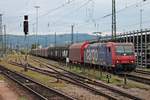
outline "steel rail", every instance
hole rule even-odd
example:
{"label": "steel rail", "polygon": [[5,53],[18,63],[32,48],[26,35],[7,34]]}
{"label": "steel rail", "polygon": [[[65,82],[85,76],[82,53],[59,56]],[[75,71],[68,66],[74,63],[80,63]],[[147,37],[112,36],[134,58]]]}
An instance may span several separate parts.
{"label": "steel rail", "polygon": [[[66,74],[70,74],[67,76],[71,76],[72,74],[73,78],[77,78],[76,79],[81,81],[85,83],[87,83],[101,87],[106,88],[110,90],[118,93],[129,98],[138,100],[142,100],[142,98],[138,97],[128,93],[128,92],[121,90],[117,88],[115,88],[109,85],[105,84],[101,82],[99,82],[95,80],[82,76],[72,72],[66,70],[55,65],[49,63],[45,61],[43,61],[44,59],[42,58],[43,59],[42,62],[45,63],[47,63],[49,65],[54,66],[54,67],[62,70],[66,72],[68,73]],[[48,68],[53,69],[51,67],[47,66]],[[42,59],[37,59],[40,60]]]}
{"label": "steel rail", "polygon": [[49,100],[53,99],[62,100],[76,100],[76,99],[70,96],[59,91],[55,89],[50,88],[30,78],[22,74],[15,71],[13,71],[9,69],[2,66],[0,66],[0,69],[3,74],[14,81],[17,82],[17,83],[25,88],[38,97],[39,97],[40,100]]}
{"label": "steel rail", "polygon": [[131,74],[126,74],[126,75],[128,79],[136,81],[142,83],[149,85],[150,85],[150,79],[148,78],[137,75]]}
{"label": "steel rail", "polygon": [[[65,75],[64,74],[59,72],[56,70],[54,70],[58,72],[54,73],[56,72],[51,73],[51,70],[50,72],[47,70],[42,69],[35,67],[34,67],[31,65],[29,65],[28,69],[30,69],[30,70],[38,72],[42,74],[48,75],[52,77],[58,78],[58,76],[60,76],[59,79],[69,82],[78,86],[80,86],[86,88],[86,89],[95,93],[103,96],[109,99],[114,100],[118,100],[118,98],[111,95],[109,95],[103,92],[92,87],[85,83],[80,81],[77,79],[75,79],[69,76]],[[13,64],[17,66],[17,64],[18,63],[14,64],[16,62],[11,63]],[[23,65],[21,66],[19,65],[21,64],[18,64],[20,68],[21,67],[23,67]],[[57,75],[54,75],[55,74]]]}
{"label": "steel rail", "polygon": [[146,71],[138,69],[136,69],[135,72],[138,73],[149,75],[150,75],[150,71]]}

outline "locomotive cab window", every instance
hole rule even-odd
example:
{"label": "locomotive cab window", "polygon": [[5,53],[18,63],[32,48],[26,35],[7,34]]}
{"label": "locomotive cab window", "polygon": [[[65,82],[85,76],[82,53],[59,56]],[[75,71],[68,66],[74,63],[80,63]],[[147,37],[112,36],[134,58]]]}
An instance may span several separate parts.
{"label": "locomotive cab window", "polygon": [[133,55],[134,54],[133,47],[129,45],[120,45],[116,46],[116,54],[119,55]]}

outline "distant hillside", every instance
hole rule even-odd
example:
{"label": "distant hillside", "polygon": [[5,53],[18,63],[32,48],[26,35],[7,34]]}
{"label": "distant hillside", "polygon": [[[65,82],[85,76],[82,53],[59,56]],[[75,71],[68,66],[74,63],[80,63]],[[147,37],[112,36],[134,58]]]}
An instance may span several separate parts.
{"label": "distant hillside", "polygon": [[[7,35],[7,44],[9,47],[16,48],[17,46],[17,44],[20,48],[24,48],[26,43],[25,41],[25,37],[24,36],[12,35]],[[55,41],[55,36],[53,35],[38,35],[37,38],[38,42],[42,47],[46,47],[52,45],[54,45]],[[87,40],[92,40],[97,38],[97,37],[93,35],[89,35],[84,33],[77,33],[79,34],[74,34],[74,42],[81,42]],[[62,35],[57,35],[56,38],[56,45],[62,45],[69,44],[71,41],[71,34],[66,34]],[[35,43],[36,40],[36,36],[34,35],[30,35],[32,36],[28,36],[28,43],[29,45],[27,46],[31,47],[31,45]]]}

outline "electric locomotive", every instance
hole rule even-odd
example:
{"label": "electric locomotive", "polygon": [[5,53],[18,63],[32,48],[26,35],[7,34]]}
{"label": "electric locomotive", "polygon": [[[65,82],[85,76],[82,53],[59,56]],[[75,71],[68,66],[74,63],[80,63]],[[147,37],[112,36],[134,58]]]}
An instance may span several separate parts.
{"label": "electric locomotive", "polygon": [[121,43],[109,42],[107,43],[99,43],[89,44],[87,48],[85,48],[84,55],[84,63],[92,65],[98,65],[106,69],[110,69],[114,71],[114,72],[129,71],[133,71],[136,67],[136,63],[135,65],[136,59],[134,49],[134,47],[132,43]]}

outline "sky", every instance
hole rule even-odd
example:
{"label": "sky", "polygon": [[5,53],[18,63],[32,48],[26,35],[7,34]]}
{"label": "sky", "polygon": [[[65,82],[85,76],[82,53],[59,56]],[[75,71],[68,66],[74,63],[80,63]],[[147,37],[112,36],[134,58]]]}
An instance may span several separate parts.
{"label": "sky", "polygon": [[[31,35],[35,34],[36,26],[36,10],[35,6],[41,6],[38,10],[38,34],[43,35],[50,34],[54,34],[55,31],[59,34],[70,33],[71,31],[71,25],[74,25],[74,32],[84,33],[101,32],[105,34],[111,32],[111,18],[112,0],[1,0],[0,5],[0,11],[3,15],[3,25],[5,24],[7,29],[7,33],[10,34],[20,35],[24,35],[23,30],[23,24],[22,26],[23,20],[23,16],[28,14],[29,18],[29,34]],[[144,3],[143,0],[116,0],[117,24],[117,33],[131,31],[140,29],[140,20],[142,23],[142,29],[149,28],[150,24],[149,22],[150,20],[150,12],[149,14],[150,8],[150,0],[146,0]],[[142,15],[142,17],[139,16]]]}

